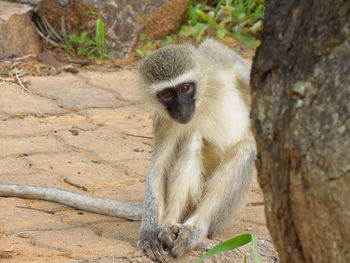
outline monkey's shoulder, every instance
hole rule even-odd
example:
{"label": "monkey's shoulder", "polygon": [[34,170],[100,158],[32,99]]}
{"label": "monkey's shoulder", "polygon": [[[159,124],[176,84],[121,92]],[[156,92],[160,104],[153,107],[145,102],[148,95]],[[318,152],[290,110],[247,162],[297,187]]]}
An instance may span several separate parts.
{"label": "monkey's shoulder", "polygon": [[248,68],[240,56],[233,51],[233,50],[228,48],[219,42],[215,40],[211,39],[207,39],[201,44],[197,50],[199,57],[203,58],[206,62],[214,67],[222,66],[225,68],[234,67],[238,64],[239,66]]}

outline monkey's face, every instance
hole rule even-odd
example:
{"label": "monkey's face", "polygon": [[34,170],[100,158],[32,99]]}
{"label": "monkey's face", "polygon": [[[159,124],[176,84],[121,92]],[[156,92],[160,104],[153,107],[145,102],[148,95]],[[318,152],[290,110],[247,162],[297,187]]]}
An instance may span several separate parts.
{"label": "monkey's face", "polygon": [[166,88],[157,93],[158,100],[165,106],[169,114],[172,118],[180,123],[186,124],[191,120],[194,114],[195,110],[195,101],[196,87],[195,83],[191,82],[182,83],[175,87]]}

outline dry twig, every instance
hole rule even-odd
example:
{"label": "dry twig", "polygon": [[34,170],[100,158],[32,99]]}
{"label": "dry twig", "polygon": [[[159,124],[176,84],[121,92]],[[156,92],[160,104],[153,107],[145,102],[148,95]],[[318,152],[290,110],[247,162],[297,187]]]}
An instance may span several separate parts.
{"label": "dry twig", "polygon": [[24,90],[29,93],[31,93],[31,91],[27,88],[25,87],[20,78],[17,71],[16,73],[15,71],[15,77],[17,81],[17,83],[22,89],[23,90]]}

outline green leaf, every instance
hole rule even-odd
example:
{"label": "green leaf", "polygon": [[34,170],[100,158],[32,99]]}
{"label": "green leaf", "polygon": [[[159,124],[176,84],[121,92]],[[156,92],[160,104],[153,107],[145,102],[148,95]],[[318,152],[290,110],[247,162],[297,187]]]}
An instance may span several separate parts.
{"label": "green leaf", "polygon": [[243,34],[239,35],[237,39],[247,46],[249,48],[253,48],[259,46],[261,42],[257,39],[252,36],[248,35],[241,35]]}
{"label": "green leaf", "polygon": [[253,24],[250,28],[251,33],[252,32],[255,32],[261,29],[262,29],[262,22],[263,21],[259,20]]}
{"label": "green leaf", "polygon": [[79,43],[79,37],[77,35],[73,34],[68,36],[70,42],[75,43]]}
{"label": "green leaf", "polygon": [[94,40],[89,39],[87,40],[83,43],[87,46],[94,46],[96,44]]}
{"label": "green leaf", "polygon": [[246,18],[246,14],[243,12],[237,15],[237,17],[238,21],[243,22]]}
{"label": "green leaf", "polygon": [[82,32],[79,38],[79,41],[80,45],[82,42],[83,44],[87,36],[88,32],[84,31],[85,32]]}
{"label": "green leaf", "polygon": [[242,234],[219,244],[215,246],[199,258],[195,263],[198,263],[216,254],[234,249],[242,246],[248,243],[252,240],[252,235],[250,234]]}
{"label": "green leaf", "polygon": [[168,43],[174,42],[173,41],[173,37],[171,36],[166,36],[166,39]]}
{"label": "green leaf", "polygon": [[258,18],[263,18],[264,14],[264,5],[259,5],[261,6],[258,6],[255,10],[252,15],[254,17],[252,18],[260,19]]}
{"label": "green leaf", "polygon": [[215,9],[214,7],[214,11],[215,15],[217,15],[219,10],[221,9],[223,4],[224,4],[225,0],[219,0],[218,4],[217,2]]}
{"label": "green leaf", "polygon": [[216,36],[221,39],[224,38],[227,32],[228,31],[224,28],[221,28],[216,31]]}
{"label": "green leaf", "polygon": [[209,24],[212,24],[216,22],[208,15],[201,10],[197,9],[195,10],[197,14],[201,19],[203,21]]}
{"label": "green leaf", "polygon": [[139,41],[144,41],[146,38],[145,34],[140,34],[139,38],[141,40]]}
{"label": "green leaf", "polygon": [[163,46],[166,45],[166,40],[162,39],[161,42],[162,47]]}
{"label": "green leaf", "polygon": [[100,59],[106,58],[108,55],[107,50],[107,46],[105,36],[105,28],[104,24],[103,19],[99,18],[96,21],[96,29],[95,42],[97,51],[99,55]]}
{"label": "green leaf", "polygon": [[153,43],[150,41],[149,40],[146,44],[146,46],[152,48],[153,47]]}
{"label": "green leaf", "polygon": [[194,27],[184,26],[181,29],[179,33],[180,36],[182,36],[186,37],[191,36],[195,38],[198,41],[202,39],[203,35],[205,32],[209,27],[209,25],[207,24],[201,23],[197,23]]}
{"label": "green leaf", "polygon": [[153,53],[155,51],[151,50],[146,50],[145,53],[146,57],[147,56]]}
{"label": "green leaf", "polygon": [[192,4],[190,3],[188,7],[188,13],[189,17],[192,22],[192,25],[195,25],[197,22],[198,17],[196,13]]}
{"label": "green leaf", "polygon": [[92,55],[96,50],[97,52],[97,48],[95,47],[94,47],[90,49],[89,48],[88,57]]}
{"label": "green leaf", "polygon": [[145,55],[144,51],[140,49],[137,49],[136,52],[139,56],[144,57]]}
{"label": "green leaf", "polygon": [[96,12],[94,11],[88,11],[83,13],[85,15],[89,14],[92,15],[93,15],[97,17],[100,15]]}
{"label": "green leaf", "polygon": [[77,50],[77,55],[79,56],[86,53],[87,49],[84,47],[78,47]]}

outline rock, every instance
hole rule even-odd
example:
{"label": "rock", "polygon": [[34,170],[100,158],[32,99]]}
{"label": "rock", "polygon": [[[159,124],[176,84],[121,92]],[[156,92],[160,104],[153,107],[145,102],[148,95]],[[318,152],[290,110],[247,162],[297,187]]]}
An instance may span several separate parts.
{"label": "rock", "polygon": [[86,14],[90,11],[96,11],[84,3],[84,0],[65,1],[61,1],[43,0],[38,7],[38,11],[37,12],[40,17],[44,17],[47,19],[51,26],[55,28],[57,32],[61,32],[62,16],[64,19],[66,30],[68,35],[73,34],[80,35],[83,31],[87,31],[90,35],[90,36],[94,36],[95,32],[95,26],[96,16],[91,14]]}
{"label": "rock", "polygon": [[95,11],[103,17],[106,25],[107,42],[109,50],[113,54],[122,58],[127,56],[137,43],[139,35],[143,32],[149,40],[157,38],[162,38],[178,29],[181,25],[186,12],[189,0],[142,0],[108,0],[104,1],[96,0],[87,0],[65,1],[68,3],[64,5],[59,1],[43,0],[39,6],[38,14],[48,20],[51,25],[55,27],[57,31],[60,31],[61,25],[61,17],[64,16],[68,34],[79,34],[85,30],[94,38],[96,15],[87,14],[87,11]]}
{"label": "rock", "polygon": [[188,5],[189,0],[176,0],[174,1],[161,1],[164,3],[158,7],[154,7],[150,10],[142,14],[138,19],[143,28],[141,30],[149,39],[162,38],[169,34],[174,32],[179,29],[185,17],[186,12]]}
{"label": "rock", "polygon": [[35,29],[35,25],[31,20],[28,12],[32,10],[32,7],[28,5],[22,4],[4,2],[0,2],[0,58],[14,55],[17,56],[23,56],[29,54],[36,54],[42,51],[42,42]]}
{"label": "rock", "polygon": [[105,1],[93,0],[85,0],[85,2],[93,7],[104,17],[108,24],[108,35],[109,41],[108,45],[111,50],[116,50],[118,57],[126,57],[127,55],[137,43],[139,35],[143,33],[151,40],[155,38],[162,38],[178,29],[181,25],[185,16],[189,0],[174,0],[170,1],[166,0],[149,0],[145,1],[133,0],[124,1],[118,0],[109,0]]}

